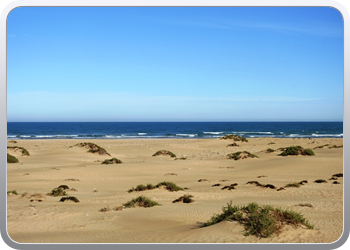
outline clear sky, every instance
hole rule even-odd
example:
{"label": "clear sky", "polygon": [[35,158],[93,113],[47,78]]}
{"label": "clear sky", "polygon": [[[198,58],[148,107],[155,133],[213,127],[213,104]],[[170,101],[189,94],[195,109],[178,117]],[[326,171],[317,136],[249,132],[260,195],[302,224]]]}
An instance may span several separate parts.
{"label": "clear sky", "polygon": [[343,121],[343,18],[336,9],[325,7],[179,7],[158,7],[96,7],[23,7],[12,10],[7,21],[7,121],[211,121]]}

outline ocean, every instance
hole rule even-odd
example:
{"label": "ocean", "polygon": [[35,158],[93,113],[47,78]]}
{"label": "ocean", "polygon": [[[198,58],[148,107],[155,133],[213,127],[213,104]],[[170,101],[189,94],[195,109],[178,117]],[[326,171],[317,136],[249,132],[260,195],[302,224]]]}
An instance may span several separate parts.
{"label": "ocean", "polygon": [[217,138],[229,134],[236,134],[247,138],[262,137],[291,138],[343,138],[343,122],[7,122],[7,138],[12,139],[109,139],[146,138]]}

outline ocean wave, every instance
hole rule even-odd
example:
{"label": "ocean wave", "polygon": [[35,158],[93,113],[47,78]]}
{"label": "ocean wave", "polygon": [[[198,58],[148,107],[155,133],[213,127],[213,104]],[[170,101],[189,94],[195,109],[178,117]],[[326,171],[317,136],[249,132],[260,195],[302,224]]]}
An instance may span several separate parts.
{"label": "ocean wave", "polygon": [[312,135],[311,133],[311,136],[318,137],[343,137],[343,134],[317,134],[313,133]]}
{"label": "ocean wave", "polygon": [[197,134],[176,134],[176,136],[189,137],[196,137],[199,135]]}
{"label": "ocean wave", "polygon": [[147,133],[138,133],[138,135],[147,135]]}
{"label": "ocean wave", "polygon": [[202,132],[205,134],[213,134],[216,135],[224,133],[222,132]]}
{"label": "ocean wave", "polygon": [[272,132],[262,132],[248,131],[239,131],[235,132],[231,132],[233,133],[246,134],[275,134]]}

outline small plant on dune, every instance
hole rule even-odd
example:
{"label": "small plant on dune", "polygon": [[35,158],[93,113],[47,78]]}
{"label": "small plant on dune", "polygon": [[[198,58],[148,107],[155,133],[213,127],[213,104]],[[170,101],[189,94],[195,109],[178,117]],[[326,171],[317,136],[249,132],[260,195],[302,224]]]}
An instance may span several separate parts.
{"label": "small plant on dune", "polygon": [[13,140],[8,141],[11,143],[17,143],[17,141]]}
{"label": "small plant on dune", "polygon": [[244,137],[233,134],[229,134],[231,135],[226,135],[222,137],[218,138],[221,140],[223,140],[232,139],[234,141],[238,141],[247,142],[249,141],[245,138]]}
{"label": "small plant on dune", "polygon": [[58,187],[56,188],[62,188],[60,189],[66,190],[70,188],[66,185],[61,185]]}
{"label": "small plant on dune", "polygon": [[[94,143],[86,142],[82,143],[79,143],[75,145],[73,145],[76,146],[88,148],[88,152],[93,153],[98,153],[100,155],[109,155],[110,157],[110,154],[103,148],[99,146]],[[70,148],[73,147],[73,146],[68,147]]]}
{"label": "small plant on dune", "polygon": [[160,204],[148,198],[143,196],[138,196],[140,197],[135,198],[128,202],[124,204],[123,205],[127,208],[136,207],[134,206],[147,207],[160,206]]}
{"label": "small plant on dune", "polygon": [[182,158],[175,158],[175,160],[186,160],[188,158],[184,157],[180,157]]}
{"label": "small plant on dune", "polygon": [[317,183],[327,183],[327,181],[322,179],[318,179],[313,182]]}
{"label": "small plant on dune", "polygon": [[307,155],[311,156],[315,155],[313,151],[310,149],[304,149],[300,146],[292,146],[284,149],[284,151],[280,154],[278,155],[280,156],[297,155]]}
{"label": "small plant on dune", "polygon": [[14,195],[18,195],[17,191],[15,190],[10,190],[12,191],[7,191],[7,195],[14,194]]}
{"label": "small plant on dune", "polygon": [[166,156],[168,155],[174,158],[176,157],[176,155],[170,151],[166,150],[160,150],[158,151],[151,156],[155,156],[162,155]]}
{"label": "small plant on dune", "polygon": [[334,177],[343,177],[343,173],[340,173],[332,175]]}
{"label": "small plant on dune", "polygon": [[165,186],[166,189],[170,191],[179,191],[184,189],[178,186],[172,182],[166,182],[164,181],[159,183],[155,186],[151,184],[147,184],[146,186],[142,184],[138,185],[135,189],[134,187],[128,190],[129,193],[136,191],[141,191],[150,190],[161,187],[161,186]]}
{"label": "small plant on dune", "polygon": [[312,148],[315,149],[320,149],[324,147],[328,146],[331,144],[327,144],[319,146]]}
{"label": "small plant on dune", "polygon": [[63,202],[68,200],[69,201],[70,200],[76,202],[74,203],[79,203],[80,202],[76,197],[72,196],[68,196],[66,197],[62,197],[60,200],[60,202]]}
{"label": "small plant on dune", "polygon": [[238,147],[240,146],[236,143],[233,143],[226,146],[227,147]]}
{"label": "small plant on dune", "polygon": [[290,183],[284,186],[287,187],[294,187],[299,188],[300,187],[300,183]]}
{"label": "small plant on dune", "polygon": [[337,146],[338,145],[335,145],[328,147],[329,149],[334,148],[343,148],[343,145]]}
{"label": "small plant on dune", "polygon": [[172,202],[172,203],[181,202],[186,203],[190,203],[194,202],[193,198],[192,200],[193,196],[194,195],[186,194],[182,196]]}
{"label": "small plant on dune", "polygon": [[113,159],[108,159],[104,160],[101,164],[121,164],[122,162],[122,161],[116,158],[111,158]]}
{"label": "small plant on dune", "polygon": [[296,228],[297,226],[302,225],[306,226],[309,230],[315,228],[299,213],[293,211],[277,209],[270,206],[260,206],[256,203],[251,203],[246,206],[232,206],[232,201],[226,205],[228,206],[222,208],[222,213],[215,215],[207,222],[202,225],[202,227],[210,226],[225,220],[236,221],[243,225],[245,229],[244,236],[254,235],[265,238],[271,236],[273,233],[278,235],[281,231],[284,225],[289,224]]}
{"label": "small plant on dune", "polygon": [[11,155],[7,153],[7,163],[18,163],[19,161],[16,157]]}
{"label": "small plant on dune", "polygon": [[64,189],[60,187],[59,187],[54,189],[50,192],[52,193],[47,193],[47,195],[54,196],[54,197],[59,196],[63,196],[68,194],[64,191]]}
{"label": "small plant on dune", "polygon": [[227,155],[230,158],[228,159],[240,160],[238,159],[254,158],[259,158],[259,157],[247,151],[239,151],[235,153],[231,153]]}
{"label": "small plant on dune", "polygon": [[24,148],[23,147],[13,146],[7,146],[7,149],[12,149],[21,151],[22,155],[29,156],[30,156],[29,152]]}
{"label": "small plant on dune", "polygon": [[147,184],[146,186],[142,184],[139,185],[135,187],[137,188],[133,188],[128,191],[129,193],[135,191],[142,191],[155,189],[156,187],[151,184]]}
{"label": "small plant on dune", "polygon": [[269,148],[265,151],[268,153],[274,152],[276,150],[274,150],[270,148]]}

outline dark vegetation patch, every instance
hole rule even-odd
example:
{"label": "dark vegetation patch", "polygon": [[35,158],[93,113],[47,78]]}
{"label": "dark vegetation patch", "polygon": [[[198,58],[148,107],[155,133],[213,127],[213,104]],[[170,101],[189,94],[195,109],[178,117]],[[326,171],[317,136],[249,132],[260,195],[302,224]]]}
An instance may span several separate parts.
{"label": "dark vegetation patch", "polygon": [[334,181],[333,184],[342,184],[340,182],[336,181]]}
{"label": "dark vegetation patch", "polygon": [[13,146],[7,146],[7,149],[12,149],[16,151],[17,151],[17,150],[21,152],[22,156],[30,156],[29,152],[24,148],[23,147]]}
{"label": "dark vegetation patch", "polygon": [[261,175],[261,176],[256,177],[259,178],[268,177],[265,175]]}
{"label": "dark vegetation patch", "polygon": [[285,190],[285,188],[283,187],[281,187],[276,190],[278,191]]}
{"label": "dark vegetation patch", "polygon": [[186,194],[182,196],[172,202],[173,203],[179,202],[186,203],[192,203],[195,201],[191,198],[193,198],[193,195],[187,194]]}
{"label": "dark vegetation patch", "polygon": [[332,175],[334,177],[343,177],[343,173],[340,173]]}
{"label": "dark vegetation patch", "polygon": [[226,146],[227,147],[238,147],[240,146],[236,143],[233,143]]}
{"label": "dark vegetation patch", "polygon": [[228,154],[229,159],[239,160],[240,159],[255,158],[259,158],[259,157],[247,151],[238,151],[240,152],[232,153]]}
{"label": "dark vegetation patch", "polygon": [[330,146],[329,149],[334,148],[343,148],[343,145],[338,146],[336,145],[332,145],[334,146]]}
{"label": "dark vegetation patch", "polygon": [[124,204],[123,205],[127,208],[135,207],[136,206],[143,207],[147,207],[160,206],[160,204],[148,198],[143,196],[138,196],[140,197],[135,198],[128,202]]}
{"label": "dark vegetation patch", "polygon": [[177,174],[175,173],[168,173],[164,175],[172,175],[177,176]]}
{"label": "dark vegetation patch", "polygon": [[122,161],[116,158],[111,158],[113,159],[108,159],[104,160],[101,164],[121,164],[122,162]]}
{"label": "dark vegetation patch", "polygon": [[11,143],[17,143],[17,141],[13,140],[8,141]]}
{"label": "dark vegetation patch", "polygon": [[317,183],[327,183],[327,181],[322,179],[318,179],[313,182]]}
{"label": "dark vegetation patch", "polygon": [[59,196],[63,196],[68,194],[64,191],[64,189],[60,187],[56,188],[55,188],[50,192],[52,193],[47,193],[47,195],[56,197]]}
{"label": "dark vegetation patch", "polygon": [[270,153],[275,152],[275,150],[270,148],[269,147],[266,151],[266,153]]}
{"label": "dark vegetation patch", "polygon": [[288,147],[284,149],[284,151],[280,154],[278,155],[280,156],[297,155],[307,155],[311,156],[315,155],[313,151],[310,149],[304,149],[300,146],[291,146],[293,147]]}
{"label": "dark vegetation patch", "polygon": [[74,203],[79,203],[80,202],[76,197],[72,196],[68,196],[66,197],[62,197],[60,200],[60,202],[71,201],[76,202]]}
{"label": "dark vegetation patch", "polygon": [[81,181],[79,179],[75,178],[68,178],[70,179],[65,179],[65,181]]}
{"label": "dark vegetation patch", "polygon": [[309,203],[304,203],[302,204],[298,204],[294,206],[308,207],[313,207],[313,205]]}
{"label": "dark vegetation patch", "polygon": [[63,188],[61,189],[66,190],[70,188],[66,185],[61,185],[58,187],[56,188]]}
{"label": "dark vegetation patch", "polygon": [[220,189],[222,190],[226,190],[224,189],[230,190],[235,189],[235,185],[236,186],[239,184],[235,183],[233,184],[232,184],[228,186],[228,185],[223,187],[223,188]]}
{"label": "dark vegetation patch", "polygon": [[267,184],[265,185],[260,183],[256,181],[250,181],[246,183],[249,184],[255,184],[257,186],[261,187],[274,189],[276,188],[275,186],[271,184]]}
{"label": "dark vegetation patch", "polygon": [[16,190],[10,190],[12,191],[7,191],[7,195],[13,195],[11,194],[15,195],[19,195],[18,194]]}
{"label": "dark vegetation patch", "polygon": [[206,179],[199,179],[198,182],[205,182],[203,181],[210,182]]}
{"label": "dark vegetation patch", "polygon": [[175,158],[175,160],[186,160],[188,158],[184,157],[179,157],[181,158]]}
{"label": "dark vegetation patch", "polygon": [[176,157],[176,155],[170,151],[166,150],[160,150],[158,151],[151,156],[160,156],[158,155],[166,156],[170,156],[174,158]]}
{"label": "dark vegetation patch", "polygon": [[213,185],[211,186],[213,187],[220,186],[222,185],[218,183]]}
{"label": "dark vegetation patch", "polygon": [[324,145],[319,146],[312,148],[315,149],[320,149],[330,145],[331,144],[326,144]]}
{"label": "dark vegetation patch", "polygon": [[170,191],[179,191],[184,189],[178,186],[172,182],[167,182],[163,181],[165,182],[161,182],[156,185],[155,186],[151,184],[147,184],[146,186],[142,184],[138,185],[135,189],[134,187],[128,190],[129,193],[136,191],[141,191],[150,190],[161,187],[161,186],[165,186],[166,189]]}
{"label": "dark vegetation patch", "polygon": [[222,137],[218,138],[221,140],[223,140],[232,139],[234,141],[248,142],[249,141],[245,138],[244,137],[233,134],[229,134],[231,135],[226,135]]}
{"label": "dark vegetation patch", "polygon": [[294,187],[299,188],[300,187],[300,183],[288,183],[290,184],[286,184],[285,187]]}
{"label": "dark vegetation patch", "polygon": [[274,208],[270,206],[260,206],[256,203],[251,203],[246,206],[232,206],[232,201],[226,205],[228,206],[222,208],[222,213],[214,215],[210,220],[202,225],[202,227],[210,226],[225,220],[232,221],[236,221],[243,225],[245,229],[245,236],[253,235],[265,238],[270,236],[274,234],[279,234],[282,230],[285,225],[292,225],[295,229],[299,226],[304,226],[309,229],[313,229],[315,227],[309,223],[301,214],[293,211]]}
{"label": "dark vegetation patch", "polygon": [[11,155],[7,153],[7,163],[18,163],[19,161],[16,157]]}
{"label": "dark vegetation patch", "polygon": [[[111,156],[105,149],[99,146],[94,143],[86,142],[82,143],[79,143],[73,146],[77,146],[87,148],[89,153],[95,153],[101,155],[107,155]],[[70,148],[73,147],[72,145]]]}

